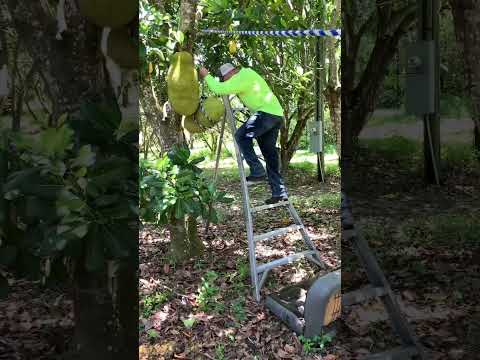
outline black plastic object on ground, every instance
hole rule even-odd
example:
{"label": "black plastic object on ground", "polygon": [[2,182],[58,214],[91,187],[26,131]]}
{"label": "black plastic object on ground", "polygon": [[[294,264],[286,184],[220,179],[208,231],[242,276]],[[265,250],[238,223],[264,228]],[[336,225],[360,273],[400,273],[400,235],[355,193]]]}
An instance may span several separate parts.
{"label": "black plastic object on ground", "polygon": [[301,283],[290,286],[283,289],[277,293],[266,297],[266,306],[279,318],[284,322],[297,334],[309,338],[329,333],[334,335],[333,322],[340,316],[341,310],[341,276],[340,269],[320,277],[307,280]]}

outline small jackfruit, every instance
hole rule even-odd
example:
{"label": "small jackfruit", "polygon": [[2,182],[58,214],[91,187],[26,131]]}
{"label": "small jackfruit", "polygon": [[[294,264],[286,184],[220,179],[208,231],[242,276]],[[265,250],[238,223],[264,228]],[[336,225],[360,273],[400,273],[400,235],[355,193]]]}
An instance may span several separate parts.
{"label": "small jackfruit", "polygon": [[121,67],[131,69],[138,68],[139,64],[139,57],[138,46],[130,35],[126,26],[121,28],[115,29],[110,32],[108,37],[107,50],[108,55]]}
{"label": "small jackfruit", "polygon": [[193,114],[189,116],[183,116],[182,123],[182,127],[187,130],[190,134],[200,133],[204,131],[204,129],[197,123],[196,119],[195,114]]}
{"label": "small jackfruit", "polygon": [[138,0],[79,0],[79,7],[81,14],[100,27],[106,27],[115,28],[123,26],[127,24],[134,19],[138,12]]}
{"label": "small jackfruit", "polygon": [[206,128],[210,128],[220,121],[224,115],[225,111],[223,102],[220,98],[216,97],[208,97],[203,104],[203,111],[199,111],[198,122]]}
{"label": "small jackfruit", "polygon": [[175,111],[175,112],[186,116],[194,114],[198,108],[200,99],[200,86],[198,80],[198,75],[194,65],[193,58],[190,53],[182,51],[176,53],[172,56],[170,66],[167,75],[167,84],[168,96],[170,103]]}
{"label": "small jackfruit", "polygon": [[235,54],[237,51],[237,47],[238,47],[236,42],[233,40],[232,39],[229,43],[229,51],[231,54]]}

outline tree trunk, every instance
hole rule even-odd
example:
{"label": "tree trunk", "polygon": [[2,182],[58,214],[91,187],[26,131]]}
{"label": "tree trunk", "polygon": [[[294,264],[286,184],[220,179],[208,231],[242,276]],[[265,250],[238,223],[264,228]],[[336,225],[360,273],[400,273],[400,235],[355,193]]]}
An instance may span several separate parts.
{"label": "tree trunk", "polygon": [[325,98],[326,98],[329,110],[331,122],[332,122],[335,134],[336,148],[337,153],[340,158],[341,156],[341,94],[341,86],[334,86],[334,84],[329,82],[325,89],[324,94]]}
{"label": "tree trunk", "polygon": [[168,226],[170,234],[171,245],[170,248],[170,257],[174,263],[181,263],[193,257],[200,256],[204,251],[203,243],[199,240],[197,226],[197,222],[195,218],[191,216],[186,216],[185,218],[179,219],[172,218]]}
{"label": "tree trunk", "polygon": [[[373,112],[378,91],[385,77],[388,65],[393,59],[401,37],[415,21],[415,4],[407,4],[405,8],[394,11],[392,3],[377,2],[376,8],[365,22],[359,26],[355,25],[359,17],[358,10],[354,2],[345,2],[342,13],[344,28],[342,46],[342,141],[342,156],[352,160],[354,146],[361,131],[367,122],[369,115]],[[365,67],[359,73],[358,64],[359,49],[362,38],[376,24],[376,34],[375,43]]]}
{"label": "tree trunk", "polygon": [[[46,8],[50,3],[35,0],[21,1],[9,0],[8,4],[18,36],[18,40],[28,52],[34,63],[38,64],[38,70],[44,82],[44,87],[52,101],[53,107],[52,126],[61,114],[66,113],[72,116],[78,115],[81,104],[85,101],[99,101],[109,98],[113,95],[107,75],[104,70],[104,62],[99,50],[99,28],[88,22],[79,12],[76,0],[65,0],[65,15],[68,29],[63,32],[60,40],[56,40],[57,26],[56,18],[50,15],[56,9]],[[137,342],[133,340],[138,337],[138,322],[136,309],[138,302],[134,296],[127,297],[127,293],[136,294],[138,283],[135,275],[137,268],[131,262],[118,279],[118,293],[123,296],[120,316],[116,316],[114,309],[115,304],[108,289],[108,280],[105,272],[91,273],[85,269],[84,262],[80,261],[76,263],[74,274],[74,311],[75,323],[74,348],[75,359],[128,359],[138,354]],[[133,324],[131,312],[135,313],[135,324]]]}
{"label": "tree trunk", "polygon": [[[197,233],[197,223],[193,216],[178,220],[174,218],[169,226],[170,234],[170,250],[174,261],[180,262],[194,256],[197,256],[203,252],[204,246]],[[160,123],[160,134],[162,151],[167,151],[175,145],[179,145],[188,146],[181,125],[181,115],[174,112],[167,102],[163,109],[164,116]],[[185,36],[185,42],[181,45],[176,46],[178,51],[184,51],[193,52],[195,37],[195,22],[196,18],[197,1],[193,0],[181,0],[179,17],[180,19],[179,30],[183,32]]]}
{"label": "tree trunk", "polygon": [[[334,38],[330,37],[325,40],[326,44],[327,56],[329,60],[328,77],[324,95],[329,109],[330,117],[334,130],[335,134],[336,148],[338,156],[341,157],[341,87],[339,82],[338,67],[336,56],[336,46],[337,40]],[[336,0],[330,28],[337,28],[339,24],[339,20],[341,12],[341,0]]]}
{"label": "tree trunk", "polygon": [[286,126],[282,128],[280,138],[281,142],[280,155],[282,173],[287,172],[288,166],[296,151],[302,135],[307,125],[307,123],[314,110],[313,106],[306,107],[305,100],[305,91],[301,91],[298,98],[296,110],[296,115],[297,121],[293,130],[290,136],[289,135],[291,124],[290,120],[286,121]]}
{"label": "tree trunk", "polygon": [[478,152],[480,149],[480,141],[479,137],[480,131],[480,64],[478,60],[480,57],[480,0],[450,0],[454,19],[456,37],[463,50],[465,69],[467,94],[470,96],[472,105],[471,109],[472,117],[475,126],[474,133],[474,146]]}

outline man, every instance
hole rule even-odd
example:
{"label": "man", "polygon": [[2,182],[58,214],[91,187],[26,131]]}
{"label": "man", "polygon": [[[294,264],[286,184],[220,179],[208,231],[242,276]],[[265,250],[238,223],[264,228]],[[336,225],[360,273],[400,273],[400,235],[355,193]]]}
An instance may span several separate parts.
{"label": "man", "polygon": [[279,157],[276,147],[279,130],[283,122],[283,109],[278,100],[264,79],[251,68],[236,68],[228,62],[220,67],[220,81],[215,79],[206,68],[202,67],[199,72],[201,78],[204,78],[207,85],[211,91],[218,95],[236,94],[253,115],[234,133],[241,152],[250,169],[250,174],[246,180],[250,184],[265,180],[265,170],[254,151],[252,138],[256,139],[266,162],[268,179],[272,193],[272,197],[266,200],[266,204],[273,204],[287,199],[286,187],[279,171]]}

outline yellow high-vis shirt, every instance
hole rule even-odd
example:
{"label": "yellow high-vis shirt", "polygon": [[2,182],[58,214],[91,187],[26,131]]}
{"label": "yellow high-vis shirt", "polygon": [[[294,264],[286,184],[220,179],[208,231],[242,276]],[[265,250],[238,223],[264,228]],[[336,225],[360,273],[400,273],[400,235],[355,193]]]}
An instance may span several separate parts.
{"label": "yellow high-vis shirt", "polygon": [[242,68],[238,73],[234,75],[228,80],[224,82],[220,82],[211,75],[209,73],[205,78],[206,83],[211,91],[218,95],[228,95],[233,94],[237,95],[240,99],[249,109],[252,114],[258,111],[284,117],[283,109],[278,99],[274,94],[264,79],[256,72],[250,68]]}

